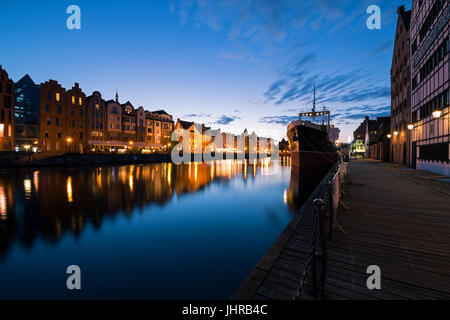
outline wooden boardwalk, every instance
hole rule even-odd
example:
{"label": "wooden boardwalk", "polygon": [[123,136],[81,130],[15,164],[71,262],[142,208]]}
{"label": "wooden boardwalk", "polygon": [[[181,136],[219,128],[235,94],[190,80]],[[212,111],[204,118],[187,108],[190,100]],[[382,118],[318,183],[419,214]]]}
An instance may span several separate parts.
{"label": "wooden boardwalk", "polygon": [[[343,200],[350,210],[339,209],[337,220],[344,230],[345,234],[336,228],[333,233],[333,239],[328,242],[328,263],[325,299],[450,299],[450,197],[447,192],[442,192],[404,176],[398,175],[384,164],[367,161],[352,161],[350,166],[352,183],[344,187],[345,193]],[[293,299],[303,270],[311,232],[309,216],[295,218],[258,264],[232,299]],[[366,270],[369,265],[378,265],[381,270],[381,290],[369,290],[366,285],[367,277]]]}

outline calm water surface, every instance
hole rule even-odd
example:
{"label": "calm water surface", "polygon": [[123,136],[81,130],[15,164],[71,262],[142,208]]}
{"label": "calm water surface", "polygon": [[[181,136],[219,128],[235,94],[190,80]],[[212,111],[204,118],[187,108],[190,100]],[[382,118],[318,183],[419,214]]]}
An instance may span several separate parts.
{"label": "calm water surface", "polygon": [[[209,165],[204,163],[176,166],[168,163],[141,165],[96,167],[22,169],[0,171],[0,298],[60,298],[227,299],[231,296],[290,221],[297,206],[294,200],[299,194],[296,176],[285,162],[251,164],[234,161],[222,161]],[[66,287],[66,268],[70,265],[79,265],[82,273],[82,291],[69,291]]]}

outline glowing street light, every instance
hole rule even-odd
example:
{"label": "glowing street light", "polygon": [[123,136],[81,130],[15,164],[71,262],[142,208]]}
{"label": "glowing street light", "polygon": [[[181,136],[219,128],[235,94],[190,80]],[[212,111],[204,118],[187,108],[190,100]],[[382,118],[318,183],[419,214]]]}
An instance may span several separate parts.
{"label": "glowing street light", "polygon": [[439,110],[437,110],[432,113],[432,114],[434,118],[439,118],[441,115],[441,111]]}
{"label": "glowing street light", "polygon": [[135,143],[133,141],[129,141],[129,144],[132,145]]}
{"label": "glowing street light", "polygon": [[412,124],[408,124],[407,128],[410,130],[413,130],[414,129],[414,125]]}
{"label": "glowing street light", "polygon": [[391,134],[387,134],[387,138],[391,139],[392,135]]}
{"label": "glowing street light", "polygon": [[394,135],[397,136],[398,136],[399,132],[398,131],[394,131]]}

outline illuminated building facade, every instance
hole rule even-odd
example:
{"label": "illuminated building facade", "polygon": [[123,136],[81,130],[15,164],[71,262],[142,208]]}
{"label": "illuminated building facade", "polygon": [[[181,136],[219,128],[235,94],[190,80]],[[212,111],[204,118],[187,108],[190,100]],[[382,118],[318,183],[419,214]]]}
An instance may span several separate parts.
{"label": "illuminated building facade", "polygon": [[405,11],[405,6],[400,6],[397,11],[398,15],[394,49],[392,61],[391,74],[391,126],[392,130],[391,145],[391,158],[393,162],[409,166],[410,150],[410,136],[408,126],[411,121],[411,92],[410,81],[411,77],[410,60],[410,31],[411,11]]}
{"label": "illuminated building facade", "polygon": [[86,98],[87,118],[87,137],[89,149],[98,150],[103,150],[102,142],[107,140],[107,110],[105,101],[103,100],[99,91],[94,91],[91,96]]}
{"label": "illuminated building facade", "polygon": [[450,0],[423,1],[413,1],[410,32],[411,36],[411,50],[412,126],[411,163],[413,167],[450,176],[449,149],[450,134],[449,93],[450,81],[449,77],[450,69],[449,54]]}
{"label": "illuminated building facade", "polygon": [[9,77],[7,72],[0,66],[0,151],[14,151],[14,110],[13,106],[14,98],[13,85],[14,87],[13,81]]}

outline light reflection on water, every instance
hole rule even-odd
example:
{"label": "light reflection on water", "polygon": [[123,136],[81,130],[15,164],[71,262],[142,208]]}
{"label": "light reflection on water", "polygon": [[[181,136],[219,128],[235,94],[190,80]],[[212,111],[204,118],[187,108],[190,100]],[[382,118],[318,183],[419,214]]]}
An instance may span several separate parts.
{"label": "light reflection on water", "polygon": [[[298,186],[292,179],[289,163],[285,160],[275,163],[238,161],[234,160],[211,163],[193,163],[177,166],[170,163],[121,166],[62,168],[21,169],[0,171],[0,298],[194,298],[229,298],[290,221],[292,214],[297,208]],[[83,291],[75,292],[65,289],[65,268],[72,263],[82,268]]]}

